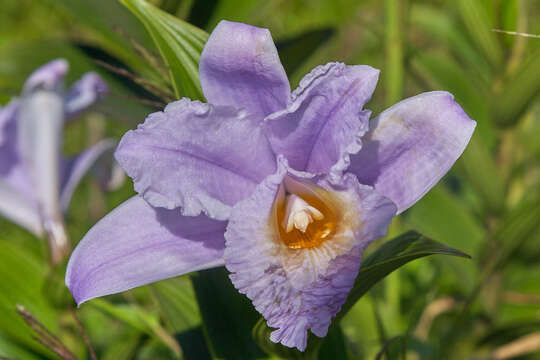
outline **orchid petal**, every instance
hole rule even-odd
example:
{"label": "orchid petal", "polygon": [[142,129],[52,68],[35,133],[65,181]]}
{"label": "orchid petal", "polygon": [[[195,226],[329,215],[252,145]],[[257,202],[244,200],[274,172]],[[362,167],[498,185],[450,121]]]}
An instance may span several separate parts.
{"label": "orchid petal", "polygon": [[89,72],[82,76],[71,88],[67,96],[65,104],[66,117],[71,117],[75,116],[89,107],[101,98],[108,90],[107,86],[99,76],[99,75],[93,72]]}
{"label": "orchid petal", "polygon": [[433,187],[450,168],[463,152],[471,137],[476,124],[453,99],[452,94],[441,91],[425,93],[403,100],[383,112],[371,122],[370,131],[365,135],[363,149],[356,155],[352,157],[349,171],[356,174],[361,183],[374,186],[376,190],[396,203],[399,214],[411,206]]}
{"label": "orchid petal", "polygon": [[341,63],[330,63],[324,66],[320,66],[304,77],[286,109],[277,112],[267,117],[265,123],[268,137],[275,154],[283,154],[288,160],[291,167],[315,173],[328,173],[333,168],[341,172],[349,165],[349,154],[358,152],[361,147],[361,137],[368,129],[368,122],[371,112],[362,108],[371,97],[377,83],[379,71],[369,66],[347,66]]}
{"label": "orchid petal", "polygon": [[93,298],[116,293],[157,281],[195,271],[224,265],[223,258],[225,222],[212,220],[203,215],[196,217],[182,217],[178,211],[153,208],[139,196],[135,196],[122,204],[97,223],[85,236],[74,251],[69,261],[66,274],[66,284],[79,305]]}
{"label": "orchid petal", "polygon": [[257,120],[243,112],[229,107],[214,106],[185,99],[167,105],[164,111],[152,114],[136,129],[125,134],[117,149],[116,158],[129,176],[133,178],[135,190],[153,206],[171,209],[181,206],[183,215],[195,216],[202,211],[213,218],[223,220],[229,216],[230,206],[247,196],[260,181],[275,170],[275,158]]}
{"label": "orchid petal", "polygon": [[14,99],[9,102],[3,107],[0,106],[0,147],[3,147],[5,143],[6,143],[13,139],[13,134],[16,134],[16,125],[13,124],[17,121],[16,120],[19,107],[19,101],[16,99]]}
{"label": "orchid petal", "polygon": [[26,196],[1,179],[0,180],[0,214],[17,224],[25,228],[37,236],[41,236],[43,233],[41,218],[37,208],[34,203],[29,200]]}
{"label": "orchid petal", "polygon": [[116,146],[115,140],[102,140],[79,154],[66,161],[63,165],[60,199],[61,206],[63,211],[67,211],[72,196],[76,187],[84,176],[95,164],[102,155],[109,155],[112,159],[112,153]]}
{"label": "orchid petal", "polygon": [[259,28],[244,24],[225,21],[221,21],[211,34],[202,52],[199,68],[202,88],[208,102],[217,105],[224,105],[247,109],[250,114],[261,120],[265,116],[286,106],[290,93],[290,86],[270,33],[267,29]]}
{"label": "orchid petal", "polygon": [[38,236],[42,236],[43,230],[40,215],[36,204],[34,200],[34,192],[28,175],[23,166],[21,157],[18,152],[17,133],[18,126],[17,121],[20,104],[19,100],[12,100],[4,107],[0,109],[0,214]]}
{"label": "orchid petal", "polygon": [[24,166],[21,155],[19,151],[18,136],[17,137],[19,124],[17,120],[19,115],[20,101],[16,99],[9,102],[5,107],[0,110],[0,178],[29,202],[32,203],[35,199],[35,192],[30,179],[29,175]]}
{"label": "orchid petal", "polygon": [[308,328],[319,337],[325,336],[331,321],[344,303],[357,275],[363,250],[374,240],[384,235],[397,207],[392,202],[376,193],[371,187],[359,184],[354,175],[346,175],[338,185],[322,180],[318,185],[333,193],[344,206],[339,208],[345,212],[338,229],[334,236],[314,248],[294,249],[287,247],[271,224],[274,203],[286,176],[294,176],[282,161],[276,173],[270,176],[253,191],[252,195],[234,206],[226,234],[225,262],[234,286],[252,300],[254,306],[264,317],[270,327],[277,328],[271,335],[271,340],[302,351],[306,348]]}
{"label": "orchid petal", "polygon": [[23,88],[23,94],[38,88],[51,91],[58,90],[62,85],[64,78],[68,71],[69,65],[65,59],[56,59],[42,66],[33,72],[27,79]]}
{"label": "orchid petal", "polygon": [[59,175],[59,162],[62,143],[62,132],[64,119],[63,100],[56,92],[47,90],[36,90],[24,96],[20,107],[18,123],[18,132],[19,148],[21,152],[23,164],[30,177],[31,183],[35,190],[35,194],[42,216],[52,222],[51,228],[57,228],[62,221],[62,217],[59,199],[60,180]]}

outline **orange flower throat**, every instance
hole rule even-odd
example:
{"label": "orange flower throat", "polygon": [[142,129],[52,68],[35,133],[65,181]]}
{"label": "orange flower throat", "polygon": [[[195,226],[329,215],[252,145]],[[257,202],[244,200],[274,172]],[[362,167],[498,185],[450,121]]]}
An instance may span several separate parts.
{"label": "orange flower throat", "polygon": [[323,189],[318,187],[300,184],[295,181],[293,188],[294,193],[290,192],[289,187],[285,186],[280,192],[275,203],[275,226],[277,227],[280,238],[287,247],[294,249],[301,249],[317,247],[325,241],[331,238],[335,232],[338,222],[338,212],[329,203],[329,201],[322,200],[331,195]]}

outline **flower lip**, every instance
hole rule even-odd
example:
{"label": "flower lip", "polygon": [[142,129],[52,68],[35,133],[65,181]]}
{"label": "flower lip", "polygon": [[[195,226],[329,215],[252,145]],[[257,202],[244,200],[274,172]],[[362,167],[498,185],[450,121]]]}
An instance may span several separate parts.
{"label": "flower lip", "polygon": [[274,203],[273,215],[271,221],[278,237],[289,249],[305,249],[317,247],[326,241],[331,239],[343,217],[337,205],[337,200],[327,191],[315,185],[305,184],[287,175],[280,187]]}

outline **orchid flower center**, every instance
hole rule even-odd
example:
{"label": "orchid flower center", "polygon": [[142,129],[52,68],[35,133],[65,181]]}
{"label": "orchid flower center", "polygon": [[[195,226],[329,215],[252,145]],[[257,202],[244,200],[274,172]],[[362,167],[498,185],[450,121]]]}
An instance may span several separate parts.
{"label": "orchid flower center", "polygon": [[291,194],[286,196],[286,211],[282,226],[285,227],[287,233],[289,233],[295,228],[303,233],[305,233],[309,224],[313,223],[314,220],[320,220],[324,219],[324,215],[317,209],[310,205],[300,197],[294,194]]}
{"label": "orchid flower center", "polygon": [[[296,193],[287,192],[291,189],[283,189],[281,194],[276,201],[276,224],[281,241],[283,241],[287,247],[294,249],[301,249],[317,247],[325,241],[331,238],[335,232],[338,221],[338,217],[335,210],[313,189],[314,185],[309,187],[302,188],[295,187]],[[297,190],[307,190],[300,192]]]}

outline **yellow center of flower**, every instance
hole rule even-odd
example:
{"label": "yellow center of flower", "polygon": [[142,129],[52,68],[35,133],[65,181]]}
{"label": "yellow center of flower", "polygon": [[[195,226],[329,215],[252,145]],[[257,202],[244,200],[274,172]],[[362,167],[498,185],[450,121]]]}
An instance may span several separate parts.
{"label": "yellow center of flower", "polygon": [[[313,185],[310,190],[304,186],[294,186],[295,193],[289,193],[290,189],[284,189],[276,202],[275,214],[276,218],[276,224],[281,239],[287,247],[294,249],[301,249],[317,247],[325,241],[332,237],[336,230],[338,219],[337,212],[331,206],[326,203],[317,191],[313,191]],[[318,192],[325,192],[322,188]]]}

